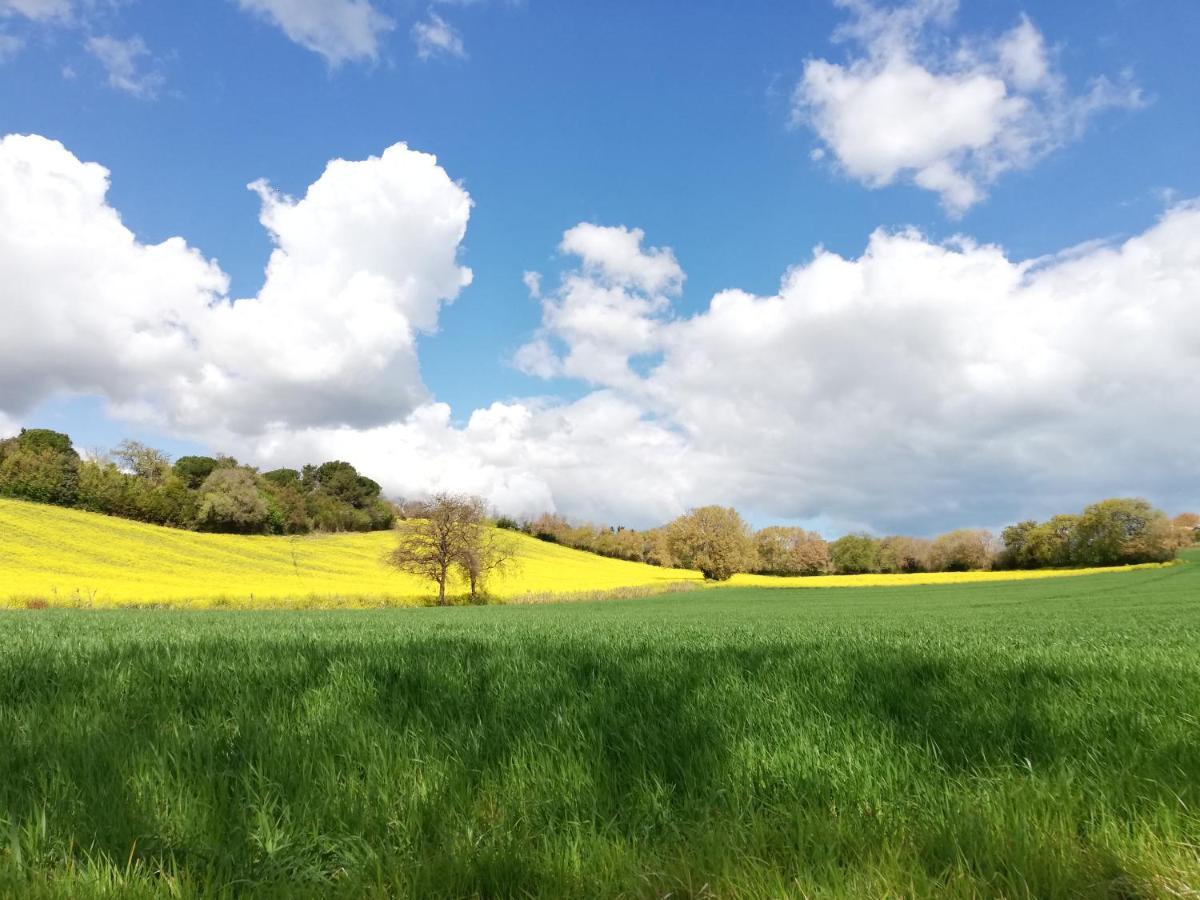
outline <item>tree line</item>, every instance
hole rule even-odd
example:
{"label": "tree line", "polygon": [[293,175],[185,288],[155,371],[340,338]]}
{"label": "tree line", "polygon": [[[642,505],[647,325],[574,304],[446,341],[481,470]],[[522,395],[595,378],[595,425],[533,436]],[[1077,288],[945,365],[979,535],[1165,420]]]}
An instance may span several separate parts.
{"label": "tree line", "polygon": [[[396,566],[434,580],[444,601],[447,579],[458,572],[474,597],[481,596],[488,576],[512,562],[512,551],[488,529],[487,506],[481,498],[442,494],[431,500],[394,504],[383,498],[380,485],[343,460],[261,472],[228,456],[183,456],[173,462],[166,454],[134,441],[125,441],[112,451],[81,457],[68,435],[46,429],[23,429],[18,436],[0,441],[0,494],[186,529],[243,534],[298,534],[314,531],[367,531],[391,528],[399,517],[403,522],[400,548],[391,559]],[[1004,528],[999,537],[980,529],[958,529],[930,539],[899,535],[881,537],[856,532],[831,541],[803,528],[776,525],[754,531],[732,507],[707,506],[694,509],[661,527],[643,530],[572,524],[560,515],[547,513],[521,522],[503,515],[494,521],[499,527],[612,558],[701,571],[709,579],[724,580],[739,572],[785,576],[927,572],[1115,565],[1166,561],[1200,536],[1200,516],[1187,512],[1172,520],[1141,498],[1112,498],[1090,505],[1079,514],[1056,515],[1044,522],[1026,521]]]}
{"label": "tree line", "polygon": [[522,522],[502,517],[497,524],[538,538],[606,556],[656,565],[700,570],[707,577],[721,581],[737,573],[789,576],[844,574],[909,573],[1118,565],[1167,561],[1200,537],[1200,516],[1186,512],[1172,520],[1143,499],[1114,497],[1088,506],[1080,515],[1057,515],[1045,522],[1025,521],[1004,529],[999,537],[983,529],[957,529],[930,539],[900,535],[876,537],[866,533],[849,534],[828,542],[816,533],[799,527],[771,526],[754,531],[734,509],[712,505],[695,509],[664,526],[645,530],[572,524],[558,514],[544,514]]}
{"label": "tree line", "polygon": [[314,531],[367,531],[391,528],[396,509],[382,497],[381,485],[362,475],[348,462],[333,461],[296,469],[283,468],[261,473],[229,456],[184,455],[173,462],[166,454],[134,441],[125,441],[112,451],[81,456],[68,435],[47,429],[23,429],[18,436],[0,441],[0,495],[97,512],[160,525],[200,531],[248,534],[299,534]]}

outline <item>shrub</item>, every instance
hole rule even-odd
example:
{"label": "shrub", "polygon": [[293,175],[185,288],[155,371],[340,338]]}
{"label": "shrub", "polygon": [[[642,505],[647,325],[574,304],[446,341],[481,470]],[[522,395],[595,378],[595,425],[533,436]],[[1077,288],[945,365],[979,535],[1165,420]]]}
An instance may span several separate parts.
{"label": "shrub", "polygon": [[253,533],[265,531],[269,518],[269,509],[266,501],[259,490],[255,473],[243,468],[219,468],[208,476],[200,490],[197,525],[201,530],[243,533]]}

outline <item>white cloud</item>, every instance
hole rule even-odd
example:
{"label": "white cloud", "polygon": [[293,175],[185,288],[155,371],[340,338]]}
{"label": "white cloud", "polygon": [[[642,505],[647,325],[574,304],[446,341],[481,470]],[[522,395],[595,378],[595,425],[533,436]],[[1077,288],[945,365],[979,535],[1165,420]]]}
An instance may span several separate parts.
{"label": "white cloud", "polygon": [[725,290],[695,315],[676,314],[666,290],[684,281],[671,250],[648,248],[635,229],[571,229],[562,246],[578,260],[543,297],[543,324],[521,360],[528,372],[591,382],[581,399],[517,398],[476,410],[462,424],[420,384],[413,334],[436,325],[438,309],[467,283],[470,274],[456,262],[471,202],[430,157],[397,146],[366,162],[334,162],[298,201],[279,197],[262,184],[263,218],[277,245],[260,295],[231,303],[222,271],[179,238],[150,246],[136,240],[105,200],[108,173],[42,138],[9,137],[0,142],[0,310],[0,425],[9,428],[36,403],[61,391],[103,394],[117,412],[268,465],[346,457],[400,496],[450,489],[478,492],[509,513],[557,510],[618,524],[657,523],[696,503],[729,502],[762,519],[822,520],[834,528],[927,531],[1071,509],[1102,496],[1134,492],[1175,508],[1200,504],[1192,450],[1200,441],[1200,324],[1193,312],[1200,290],[1200,202],[1177,204],[1150,228],[1119,245],[1091,242],[1046,259],[1022,260],[964,238],[936,244],[915,231],[876,231],[857,258],[822,251],[787,272],[769,297]]}
{"label": "white cloud", "polygon": [[1138,107],[1142,102],[1140,91],[1126,79],[1117,83],[1098,77],[1084,94],[1071,94],[1038,29],[1026,18],[998,38],[964,41],[951,49],[926,39],[930,31],[948,25],[957,5],[955,0],[919,0],[884,10],[868,0],[838,0],[852,17],[834,36],[860,48],[846,63],[809,59],[794,96],[794,120],[810,124],[845,173],[875,189],[905,179],[938,194],[947,212],[958,216],[985,196],[987,187],[1006,171],[1024,168],[1081,134],[1090,118],[1104,109]]}
{"label": "white cloud", "polygon": [[277,26],[294,42],[323,56],[333,67],[347,61],[363,59],[372,60],[377,59],[381,37],[394,27],[392,20],[375,8],[369,0],[237,0],[240,6]]}
{"label": "white cloud", "polygon": [[415,23],[412,28],[412,35],[419,59],[428,60],[437,56],[466,57],[466,50],[461,36],[454,27],[431,9],[426,19]]}
{"label": "white cloud", "polygon": [[630,287],[650,294],[679,293],[685,276],[670,248],[641,248],[645,233],[640,229],[600,226],[588,223],[581,223],[565,233],[559,248],[561,252],[580,256],[587,272],[598,275],[611,286]]}
{"label": "white cloud", "polygon": [[[679,443],[686,466],[655,499],[662,504],[727,501],[776,518],[824,518],[851,527],[937,528],[957,523],[989,524],[1029,512],[1071,508],[1098,496],[1131,490],[1180,504],[1199,502],[1186,453],[1177,450],[1200,442],[1200,410],[1191,399],[1200,388],[1200,328],[1188,311],[1200,293],[1200,204],[1176,206],[1156,226],[1118,247],[1094,243],[1049,260],[1011,261],[1000,248],[960,240],[935,245],[916,232],[875,232],[863,256],[850,260],[824,251],[786,275],[778,293],[764,298],[733,290],[716,295],[706,311],[688,318],[652,317],[645,338],[662,352],[662,363],[640,377],[626,366],[634,344],[608,343],[607,365],[587,372],[606,394],[640,409],[643,426]],[[595,334],[557,329],[558,307],[580,295],[574,272],[547,306],[546,331],[569,347],[565,359],[596,340]],[[591,515],[596,502],[566,488],[554,492],[558,504]],[[642,457],[651,473],[660,473],[654,459]],[[564,374],[562,362],[544,374]],[[629,497],[632,508],[650,500]]]}
{"label": "white cloud", "polygon": [[[641,247],[645,235],[641,230],[581,223],[565,233],[559,249],[580,259],[581,269],[567,274],[555,295],[543,298],[543,328],[514,357],[515,366],[527,373],[543,377],[563,375],[612,386],[632,386],[638,379],[630,365],[630,358],[654,353],[660,348],[661,318],[669,309],[667,294],[679,293],[685,276],[670,249]],[[553,343],[565,344],[566,352],[560,358]]]}
{"label": "white cloud", "polygon": [[7,274],[0,305],[7,326],[0,334],[0,410],[15,416],[58,391],[104,394],[119,415],[150,420],[177,432],[214,438],[280,425],[345,424],[363,427],[400,418],[426,399],[415,356],[415,332],[435,328],[439,304],[453,298],[471,277],[455,258],[470,213],[470,197],[428,156],[399,145],[363,162],[333,161],[299,201],[279,196],[261,182],[253,186],[263,199],[262,221],[275,242],[263,289],[256,297],[230,302],[226,275],[178,237],[153,246],[140,243],[106,202],[108,172],[96,164],[82,163],[59,144],[36,136],[9,136],[0,141],[0,269]]}
{"label": "white cloud", "polygon": [[120,39],[109,36],[97,36],[88,39],[85,46],[89,53],[99,61],[106,70],[108,85],[140,98],[151,99],[157,96],[166,81],[160,72],[146,71],[142,68],[143,61],[151,58],[149,51],[141,37],[137,36],[126,39]]}
{"label": "white cloud", "polygon": [[64,20],[70,18],[72,11],[71,0],[0,0],[0,16],[16,14],[35,21],[45,21]]}

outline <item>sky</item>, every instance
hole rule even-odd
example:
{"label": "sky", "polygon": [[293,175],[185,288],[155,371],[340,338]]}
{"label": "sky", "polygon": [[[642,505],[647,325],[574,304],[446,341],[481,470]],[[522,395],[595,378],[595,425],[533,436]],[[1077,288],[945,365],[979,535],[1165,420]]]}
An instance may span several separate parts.
{"label": "sky", "polygon": [[92,451],[132,436],[173,453],[226,452],[262,468],[347,458],[398,498],[447,490],[477,493],[511,516],[556,510],[574,519],[644,527],[708,502],[735,506],[755,524],[795,523],[832,535],[855,529],[920,534],[1048,516],[1115,494],[1144,496],[1173,513],[1200,504],[1200,81],[1194,75],[1200,8],[1193,0],[962,0],[640,3],[527,0],[223,0],[184,5],[135,0],[0,0],[0,433],[52,426]]}

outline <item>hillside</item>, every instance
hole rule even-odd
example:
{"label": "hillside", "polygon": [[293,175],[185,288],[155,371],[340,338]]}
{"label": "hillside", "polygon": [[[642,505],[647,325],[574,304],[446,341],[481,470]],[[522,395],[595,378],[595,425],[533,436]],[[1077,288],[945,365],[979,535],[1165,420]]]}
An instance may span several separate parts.
{"label": "hillside", "polygon": [[[232,605],[253,605],[267,600],[417,601],[431,594],[428,583],[388,568],[382,560],[397,540],[392,532],[350,533],[296,537],[246,536],[193,533],[62,508],[0,499],[0,603],[40,598],[56,606],[77,600],[85,605],[193,601],[203,606],[222,599]],[[661,585],[699,579],[699,574],[608,559],[546,543],[518,533],[505,533],[516,543],[518,564],[512,574],[494,583],[494,594],[507,598],[523,594],[568,593]]]}
{"label": "hillside", "polygon": [[[350,533],[296,537],[244,536],[194,533],[52,506],[0,499],[0,605],[22,605],[38,599],[53,605],[159,604],[211,606],[419,604],[432,594],[429,584],[387,568],[382,559],[396,541],[392,532]],[[520,533],[504,532],[516,545],[518,564],[512,572],[494,582],[491,592],[500,599],[548,595],[573,595],[629,589],[658,589],[687,582],[701,584],[699,573],[611,559],[541,541]],[[730,585],[765,587],[835,587],[948,583],[1087,574],[1090,570],[989,572],[784,578],[738,575]]]}

